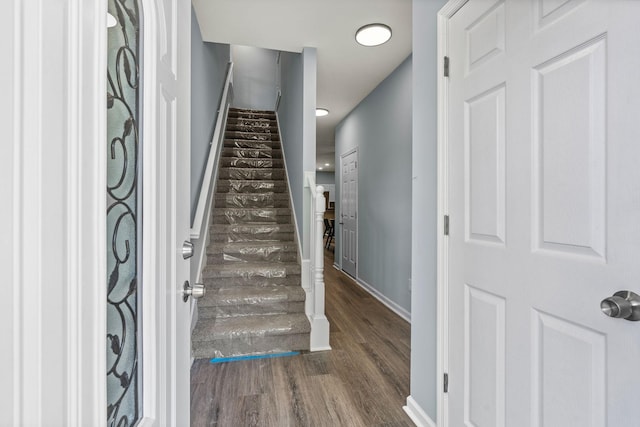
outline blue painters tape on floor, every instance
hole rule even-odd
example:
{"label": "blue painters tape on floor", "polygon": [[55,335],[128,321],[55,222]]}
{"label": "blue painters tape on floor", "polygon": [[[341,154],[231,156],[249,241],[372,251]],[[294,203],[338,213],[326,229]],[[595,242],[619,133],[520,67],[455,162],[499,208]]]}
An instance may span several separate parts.
{"label": "blue painters tape on floor", "polygon": [[300,354],[300,353],[296,351],[291,352],[275,353],[271,354],[253,355],[242,356],[230,357],[216,358],[210,359],[210,363],[215,364],[213,363],[218,363],[249,360],[263,359],[294,356]]}

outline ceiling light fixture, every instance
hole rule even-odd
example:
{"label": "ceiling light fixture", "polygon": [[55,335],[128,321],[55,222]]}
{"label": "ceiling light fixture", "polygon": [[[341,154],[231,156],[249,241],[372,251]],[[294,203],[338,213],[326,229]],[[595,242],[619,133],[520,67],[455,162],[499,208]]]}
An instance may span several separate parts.
{"label": "ceiling light fixture", "polygon": [[325,163],[325,166],[328,167],[331,165],[329,163]]}
{"label": "ceiling light fixture", "polygon": [[318,170],[323,170],[323,167],[318,167]]}
{"label": "ceiling light fixture", "polygon": [[392,31],[390,27],[384,24],[378,23],[366,25],[358,29],[355,36],[357,42],[362,45],[370,47],[382,45],[391,39]]}
{"label": "ceiling light fixture", "polygon": [[321,117],[326,116],[329,114],[329,110],[328,110],[324,108],[316,108],[316,117]]}
{"label": "ceiling light fixture", "polygon": [[107,13],[107,28],[111,28],[116,26],[117,25],[117,21],[115,17],[110,13]]}

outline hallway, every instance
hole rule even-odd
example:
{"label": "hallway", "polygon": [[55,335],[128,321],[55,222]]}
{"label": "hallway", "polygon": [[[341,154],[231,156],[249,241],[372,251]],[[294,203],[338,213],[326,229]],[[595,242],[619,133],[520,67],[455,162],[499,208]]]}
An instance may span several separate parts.
{"label": "hallway", "polygon": [[210,364],[208,359],[196,360],[191,370],[191,423],[192,427],[209,426],[225,427],[234,426],[314,426],[413,426],[402,408],[409,393],[410,325],[391,311],[333,267],[333,252],[325,251],[326,314],[331,324],[330,342],[332,350],[328,352],[306,353],[299,356],[215,364]]}

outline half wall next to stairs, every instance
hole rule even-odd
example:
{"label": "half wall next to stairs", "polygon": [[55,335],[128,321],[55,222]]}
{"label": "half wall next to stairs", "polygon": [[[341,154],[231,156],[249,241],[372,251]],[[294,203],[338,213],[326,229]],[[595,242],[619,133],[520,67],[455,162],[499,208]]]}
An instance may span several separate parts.
{"label": "half wall next to stairs", "polygon": [[220,357],[310,349],[310,326],[305,311],[305,293],[301,285],[301,271],[281,147],[276,118],[273,112],[230,109],[211,216],[210,237],[207,249],[207,265],[202,274],[207,293],[198,302],[198,320],[192,335],[192,351],[195,358]]}

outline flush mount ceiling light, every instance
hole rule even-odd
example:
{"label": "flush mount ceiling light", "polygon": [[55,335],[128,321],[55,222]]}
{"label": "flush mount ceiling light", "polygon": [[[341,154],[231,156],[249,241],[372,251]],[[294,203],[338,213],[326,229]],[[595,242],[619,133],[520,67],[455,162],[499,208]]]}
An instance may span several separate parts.
{"label": "flush mount ceiling light", "polygon": [[111,28],[116,26],[117,25],[117,21],[115,17],[112,14],[108,13],[107,14],[107,28]]}
{"label": "flush mount ceiling light", "polygon": [[331,165],[329,163],[325,163],[325,166],[328,167]]}
{"label": "flush mount ceiling light", "polygon": [[316,111],[316,117],[321,117],[326,116],[329,114],[329,110],[328,110],[324,108],[317,108]]}
{"label": "flush mount ceiling light", "polygon": [[385,24],[377,23],[366,25],[358,29],[355,37],[357,42],[362,45],[370,47],[384,44],[391,38],[392,34],[391,28]]}

